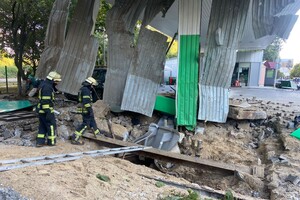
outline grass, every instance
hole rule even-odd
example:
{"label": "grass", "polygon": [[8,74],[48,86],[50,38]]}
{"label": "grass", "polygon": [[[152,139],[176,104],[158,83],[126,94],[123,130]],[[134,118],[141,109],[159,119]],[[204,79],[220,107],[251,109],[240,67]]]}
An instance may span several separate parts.
{"label": "grass", "polygon": [[[17,71],[18,73],[17,67],[13,66],[7,66],[7,74],[8,78],[16,78],[17,76]],[[5,72],[5,68],[4,66],[0,66],[0,78],[4,78],[6,77]]]}

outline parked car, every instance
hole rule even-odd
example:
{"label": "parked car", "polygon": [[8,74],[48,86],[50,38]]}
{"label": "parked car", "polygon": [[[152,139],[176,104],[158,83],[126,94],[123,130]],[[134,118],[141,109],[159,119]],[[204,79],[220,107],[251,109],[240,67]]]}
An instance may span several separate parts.
{"label": "parked car", "polygon": [[[98,100],[99,97],[99,99],[103,99],[103,97],[104,85],[107,68],[105,67],[98,67],[96,66],[93,72],[92,77],[95,78],[96,81],[97,79],[98,85],[94,87],[96,92],[96,93],[92,92],[93,100],[94,102]],[[78,101],[78,99],[77,95],[73,95],[68,93],[65,93],[64,95],[68,100],[77,101]]]}

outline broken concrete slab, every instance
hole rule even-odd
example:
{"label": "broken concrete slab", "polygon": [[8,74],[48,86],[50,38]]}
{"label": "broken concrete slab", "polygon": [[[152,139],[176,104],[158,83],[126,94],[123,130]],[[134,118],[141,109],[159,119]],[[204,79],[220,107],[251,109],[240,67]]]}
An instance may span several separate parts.
{"label": "broken concrete slab", "polygon": [[229,109],[228,118],[239,120],[246,120],[244,119],[252,120],[263,119],[267,119],[267,115],[265,111],[262,111],[254,109],[244,108],[232,106],[230,106]]}
{"label": "broken concrete slab", "polygon": [[296,176],[289,174],[287,178],[286,177],[285,181],[288,181],[295,185],[297,185],[300,181],[300,180],[299,176]]}
{"label": "broken concrete slab", "polygon": [[252,169],[252,175],[254,175],[256,177],[260,178],[264,178],[264,166],[254,166]]}

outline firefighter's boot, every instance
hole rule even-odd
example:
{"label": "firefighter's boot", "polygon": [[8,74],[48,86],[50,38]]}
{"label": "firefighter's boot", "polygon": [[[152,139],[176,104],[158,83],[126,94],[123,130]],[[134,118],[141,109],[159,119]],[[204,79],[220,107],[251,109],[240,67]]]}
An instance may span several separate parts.
{"label": "firefighter's boot", "polygon": [[71,144],[78,145],[82,145],[85,143],[79,139],[82,137],[78,134],[75,133],[77,132],[73,133],[71,140]]}

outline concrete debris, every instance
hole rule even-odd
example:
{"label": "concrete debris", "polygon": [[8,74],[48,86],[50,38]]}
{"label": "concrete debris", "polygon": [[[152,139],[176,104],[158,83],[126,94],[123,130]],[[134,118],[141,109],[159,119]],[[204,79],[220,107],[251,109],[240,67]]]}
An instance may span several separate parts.
{"label": "concrete debris", "polygon": [[252,108],[252,109],[247,108],[243,108],[231,106],[229,108],[228,118],[239,120],[244,120],[246,119],[251,120],[266,119],[267,117],[267,115],[265,111],[257,110]]}
{"label": "concrete debris", "polygon": [[294,122],[288,121],[286,127],[288,129],[295,129],[295,125]]}
{"label": "concrete debris", "polygon": [[72,135],[72,133],[68,128],[67,126],[63,125],[59,126],[58,127],[58,133],[60,137],[66,140],[69,140],[71,135]]}
{"label": "concrete debris", "polygon": [[253,166],[252,171],[252,175],[254,175],[256,177],[260,178],[264,178],[265,174],[264,173],[264,166]]}
{"label": "concrete debris", "polygon": [[258,148],[258,144],[257,143],[251,142],[250,144],[249,142],[249,147],[253,149],[257,149]]}
{"label": "concrete debris", "polygon": [[299,185],[298,184],[300,181],[300,180],[299,176],[294,176],[290,174],[289,174],[287,178],[286,177],[285,181],[288,181],[295,185]]}
{"label": "concrete debris", "polygon": [[4,140],[5,140],[14,136],[14,134],[12,130],[10,130],[6,129],[2,134],[3,138],[4,136]]}
{"label": "concrete debris", "polygon": [[110,110],[110,108],[108,104],[106,104],[103,100],[100,100],[96,101],[93,105],[93,106],[96,110],[95,115],[95,117],[101,119],[101,118],[105,118],[108,113]]}
{"label": "concrete debris", "polygon": [[273,164],[279,163],[280,161],[278,157],[271,157],[270,160]]}
{"label": "concrete debris", "polygon": [[289,159],[282,155],[279,156],[280,163],[283,163],[288,164],[289,163]]}
{"label": "concrete debris", "polygon": [[126,128],[123,126],[119,124],[112,123],[111,126],[112,124],[112,131],[116,138],[117,139],[122,140],[128,136],[128,132]]}
{"label": "concrete debris", "polygon": [[10,188],[5,188],[1,186],[0,187],[0,199],[7,200],[5,199],[9,200],[7,199],[12,200],[27,200],[27,198],[23,197],[18,193],[12,189]]}
{"label": "concrete debris", "polygon": [[251,188],[251,189],[256,191],[260,191],[264,184],[263,181],[258,178],[246,173],[238,172],[237,171],[237,176],[243,181],[247,183]]}

